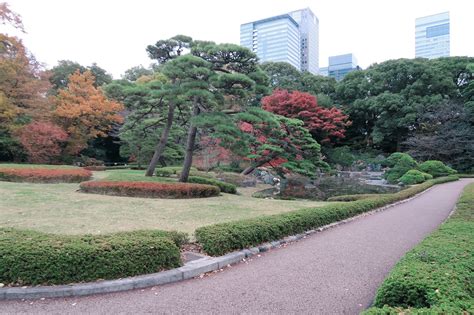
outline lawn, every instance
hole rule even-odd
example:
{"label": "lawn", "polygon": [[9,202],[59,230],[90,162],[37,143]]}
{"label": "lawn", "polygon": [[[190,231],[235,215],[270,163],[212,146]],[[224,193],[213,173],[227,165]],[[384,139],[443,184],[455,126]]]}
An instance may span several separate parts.
{"label": "lawn", "polygon": [[[264,187],[239,189],[240,195],[223,194],[219,197],[199,199],[155,199],[108,196],[82,193],[78,192],[79,184],[41,184],[0,182],[0,227],[11,227],[26,228],[45,232],[65,234],[80,234],[84,233],[99,234],[121,231],[144,229],[178,230],[192,234],[196,228],[211,224],[285,212],[308,207],[323,206],[325,202],[303,201],[271,200],[252,198],[251,193]],[[125,170],[115,170],[102,172],[94,172],[94,179],[173,181],[173,178],[144,178],[143,171]]]}

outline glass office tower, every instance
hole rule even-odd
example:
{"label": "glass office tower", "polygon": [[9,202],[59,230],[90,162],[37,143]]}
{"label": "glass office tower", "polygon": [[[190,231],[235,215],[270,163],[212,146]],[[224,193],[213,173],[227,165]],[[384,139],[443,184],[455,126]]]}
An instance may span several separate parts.
{"label": "glass office tower", "polygon": [[319,74],[319,21],[312,11],[308,8],[300,10],[295,11],[288,13],[299,25],[301,49],[301,64],[300,69],[303,71],[308,71],[313,74]]}
{"label": "glass office tower", "polygon": [[328,76],[334,78],[338,81],[342,80],[347,73],[361,69],[357,64],[357,60],[353,54],[343,54],[345,55],[331,56],[329,57]]}
{"label": "glass office tower", "polygon": [[296,68],[302,71],[308,71],[314,74],[319,73],[319,22],[316,16],[315,16],[309,8],[301,10],[295,11],[285,14],[241,25],[240,30],[240,44],[250,49],[257,54],[261,62],[271,61],[276,62],[286,62],[292,65]]}
{"label": "glass office tower", "polygon": [[441,57],[446,57],[450,56],[450,23],[449,12],[445,12],[437,14],[418,18],[417,17],[415,25],[415,45],[416,47],[415,56],[431,59]]}

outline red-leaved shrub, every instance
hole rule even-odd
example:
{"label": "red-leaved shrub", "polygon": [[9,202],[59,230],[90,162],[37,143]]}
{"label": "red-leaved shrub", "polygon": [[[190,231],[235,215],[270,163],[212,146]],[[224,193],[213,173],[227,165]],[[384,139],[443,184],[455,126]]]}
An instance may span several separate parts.
{"label": "red-leaved shrub", "polygon": [[0,168],[0,180],[16,182],[50,183],[77,183],[89,180],[93,174],[90,171],[82,169],[59,169],[23,168]]}
{"label": "red-leaved shrub", "polygon": [[174,198],[178,199],[191,198],[197,198],[217,196],[221,193],[219,187],[208,185],[184,183],[165,183],[143,182],[102,181],[89,181],[80,184],[81,191],[88,193],[92,193],[119,196],[141,197],[150,198]]}
{"label": "red-leaved shrub", "polygon": [[29,161],[35,163],[51,163],[58,160],[62,153],[62,147],[68,138],[68,134],[60,127],[54,124],[47,122],[33,122],[20,129],[19,134],[19,140],[27,152]]}

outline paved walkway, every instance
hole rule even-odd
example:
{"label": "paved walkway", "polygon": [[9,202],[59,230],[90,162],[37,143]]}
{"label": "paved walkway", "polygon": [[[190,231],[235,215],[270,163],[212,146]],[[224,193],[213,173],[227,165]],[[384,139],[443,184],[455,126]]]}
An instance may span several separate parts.
{"label": "paved walkway", "polygon": [[147,313],[286,313],[337,314],[356,314],[370,306],[376,290],[393,266],[404,254],[432,231],[448,216],[464,186],[473,181],[467,179],[436,186],[430,191],[411,201],[394,207],[387,210],[317,234],[283,248],[272,250],[246,263],[241,263],[211,276],[153,288],[120,293],[77,298],[0,302],[0,313],[47,313],[51,314],[78,313],[128,313],[132,314]]}

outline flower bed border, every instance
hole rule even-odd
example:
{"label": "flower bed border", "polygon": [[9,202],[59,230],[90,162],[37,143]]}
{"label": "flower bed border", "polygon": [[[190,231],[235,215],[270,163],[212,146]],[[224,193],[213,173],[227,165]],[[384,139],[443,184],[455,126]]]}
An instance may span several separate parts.
{"label": "flower bed border", "polygon": [[183,199],[192,198],[202,198],[219,196],[220,190],[218,187],[210,185],[183,183],[139,182],[141,181],[89,181],[80,183],[80,191],[86,193],[90,193],[117,196],[128,197],[157,198]]}
{"label": "flower bed border", "polygon": [[15,182],[42,183],[78,183],[92,179],[92,173],[91,171],[79,168],[75,169],[60,169],[38,168],[4,168],[0,167],[0,180],[4,181]]}

